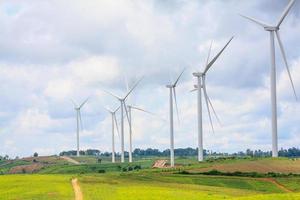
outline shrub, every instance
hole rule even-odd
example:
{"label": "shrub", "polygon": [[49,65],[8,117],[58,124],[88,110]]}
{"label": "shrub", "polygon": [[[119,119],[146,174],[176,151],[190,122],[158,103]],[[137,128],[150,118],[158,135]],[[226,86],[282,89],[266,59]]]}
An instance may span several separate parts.
{"label": "shrub", "polygon": [[127,170],[130,171],[134,170],[133,169],[133,167],[129,166],[128,166]]}
{"label": "shrub", "polygon": [[103,169],[100,169],[99,171],[98,169],[98,173],[103,173],[107,172]]}
{"label": "shrub", "polygon": [[191,174],[187,171],[183,170],[184,171],[180,171],[179,174]]}
{"label": "shrub", "polygon": [[134,170],[138,170],[142,168],[141,167],[140,165],[135,165],[134,168]]}

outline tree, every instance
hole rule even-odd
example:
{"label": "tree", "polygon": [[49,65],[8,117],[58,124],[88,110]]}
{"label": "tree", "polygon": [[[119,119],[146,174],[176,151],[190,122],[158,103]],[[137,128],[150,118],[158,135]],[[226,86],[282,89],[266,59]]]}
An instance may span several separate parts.
{"label": "tree", "polygon": [[38,153],[36,151],[33,156],[36,157],[38,157]]}

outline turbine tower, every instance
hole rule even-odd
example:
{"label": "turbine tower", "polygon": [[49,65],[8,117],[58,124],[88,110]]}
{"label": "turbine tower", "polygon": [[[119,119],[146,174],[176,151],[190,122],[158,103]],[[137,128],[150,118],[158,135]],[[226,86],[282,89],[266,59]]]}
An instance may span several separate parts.
{"label": "turbine tower", "polygon": [[275,46],[274,35],[276,35],[282,56],[286,67],[287,71],[291,84],[296,99],[297,101],[297,96],[294,85],[289,68],[285,52],[281,38],[279,32],[280,26],[283,21],[287,15],[289,11],[293,5],[295,1],[296,0],[290,0],[290,1],[280,17],[276,25],[269,25],[266,23],[262,22],[250,17],[242,15],[241,16],[251,21],[264,28],[264,30],[269,32],[270,38],[270,54],[271,68],[270,73],[271,95],[271,99],[272,121],[272,157],[278,157],[278,146],[277,123],[277,105],[276,84],[276,74],[275,51]]}
{"label": "turbine tower", "polygon": [[114,125],[116,125],[117,133],[119,134],[118,124],[117,121],[116,117],[116,113],[119,109],[121,107],[119,107],[113,111],[107,108],[105,109],[111,114],[112,126],[112,163],[115,163],[115,144]]}
{"label": "turbine tower", "polygon": [[179,122],[178,109],[176,93],[176,89],[175,89],[179,80],[183,73],[185,69],[184,69],[177,78],[175,82],[165,86],[170,90],[170,92],[169,96],[170,112],[170,161],[171,167],[174,167],[174,162],[175,164],[174,157],[174,130],[173,113],[173,97],[174,95],[175,106],[178,119]]}
{"label": "turbine tower", "polygon": [[104,90],[103,91],[109,94],[114,97],[118,100],[119,100],[120,104],[120,108],[121,122],[121,162],[123,163],[125,160],[124,140],[124,108],[127,116],[128,113],[126,103],[127,102],[125,102],[128,97],[133,90],[135,89],[142,79],[143,78],[139,79],[127,93],[124,97],[120,97],[108,91]]}
{"label": "turbine tower", "polygon": [[129,125],[129,160],[130,164],[132,161],[132,110],[136,110],[146,113],[153,115],[154,115],[154,114],[150,112],[140,108],[136,107],[136,106],[129,105],[127,106],[128,108],[128,112],[127,117]]}
{"label": "turbine tower", "polygon": [[208,112],[210,122],[212,129],[213,133],[214,132],[214,128],[213,126],[212,119],[209,106],[210,107],[211,107],[214,114],[216,118],[219,122],[220,124],[220,121],[211,102],[206,89],[206,75],[211,66],[212,66],[225,49],[229,44],[233,38],[234,37],[232,37],[221,50],[209,63],[209,59],[211,50],[212,43],[211,43],[206,63],[205,70],[202,72],[194,72],[193,74],[197,79],[197,85],[196,85],[194,90],[193,91],[197,90],[198,95],[197,99],[198,107],[197,111],[198,113],[198,161],[203,161],[203,134],[202,113],[202,89],[203,91],[204,97],[206,104]]}
{"label": "turbine tower", "polygon": [[83,126],[82,125],[81,110],[81,109],[85,104],[88,100],[90,98],[87,98],[82,104],[81,103],[79,107],[75,102],[76,101],[70,100],[72,101],[74,105],[74,109],[76,110],[76,114],[77,130],[77,157],[79,157],[79,137],[80,127],[82,128]]}

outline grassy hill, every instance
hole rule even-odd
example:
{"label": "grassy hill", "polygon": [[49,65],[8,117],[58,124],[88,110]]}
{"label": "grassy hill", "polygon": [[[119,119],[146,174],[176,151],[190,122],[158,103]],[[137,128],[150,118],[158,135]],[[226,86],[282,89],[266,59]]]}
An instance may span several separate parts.
{"label": "grassy hill", "polygon": [[300,159],[277,158],[251,158],[247,159],[241,159],[223,160],[215,161],[197,165],[192,167],[189,171],[194,172],[204,172],[212,170],[216,170],[224,172],[234,172],[238,171],[243,172],[251,172],[266,173],[270,172],[283,173],[300,173]]}
{"label": "grassy hill", "polygon": [[[162,199],[166,200],[197,199],[214,199],[219,200],[224,199],[235,200],[239,199],[243,200],[263,200],[280,199],[291,200],[300,199],[300,164],[298,159],[294,159],[280,158],[276,159],[270,158],[262,158],[258,159],[250,158],[243,159],[227,158],[210,159],[205,162],[199,163],[193,158],[177,158],[176,161],[178,167],[174,169],[169,168],[153,169],[151,167],[156,158],[141,159],[133,163],[119,163],[111,164],[108,160],[102,163],[94,163],[95,158],[89,157],[71,157],[82,164],[74,164],[58,157],[41,157],[34,160],[30,158],[5,162],[0,164],[0,170],[8,172],[14,168],[37,164],[44,166],[33,174],[15,175],[4,175],[0,176],[0,199],[46,199],[55,199],[66,200],[73,199],[71,181],[72,177],[77,177],[85,200],[112,199],[122,200],[149,199],[155,200]],[[250,177],[248,176],[251,171],[261,176]],[[220,175],[210,175],[211,170],[216,170]],[[271,172],[277,172],[274,177],[267,174]],[[240,171],[238,175],[234,173]]]}

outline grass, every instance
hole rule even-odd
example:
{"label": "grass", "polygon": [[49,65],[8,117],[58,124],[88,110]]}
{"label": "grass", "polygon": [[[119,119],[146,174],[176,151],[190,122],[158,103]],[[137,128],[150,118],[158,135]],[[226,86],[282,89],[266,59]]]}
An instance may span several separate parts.
{"label": "grass", "polygon": [[21,160],[15,160],[13,161],[6,161],[1,163],[0,166],[0,174],[4,173],[8,173],[9,170],[13,167],[23,165],[27,165],[32,163],[27,161]]}
{"label": "grass", "polygon": [[24,200],[51,200],[55,199],[60,200],[69,200],[74,199],[74,194],[70,182],[70,176],[62,175],[4,175],[0,177],[0,199],[11,200],[21,199]]}
{"label": "grass", "polygon": [[[216,168],[225,170],[229,169],[233,171],[238,167],[242,170],[246,170],[248,165],[255,167],[251,171],[263,171],[267,170],[285,173],[289,171],[298,172],[298,160],[295,161],[283,158],[277,159],[268,158],[262,159],[220,159],[207,162],[199,163],[193,158],[186,158],[182,157],[175,160],[181,165],[176,169],[151,169],[153,162],[156,158],[139,159],[136,163],[117,163],[113,164],[106,161],[100,164],[93,163],[94,158],[84,157],[79,157],[80,161],[87,163],[78,165],[70,164],[65,164],[60,161],[58,163],[48,165],[39,172],[41,174],[25,175],[6,175],[0,176],[0,199],[17,200],[17,199],[28,200],[40,200],[55,199],[62,200],[74,198],[71,183],[71,178],[77,176],[82,189],[85,200],[111,199],[116,200],[136,200],[150,199],[155,200],[162,199],[167,200],[196,199],[219,200],[223,199],[236,200],[265,200],[278,199],[291,200],[300,199],[300,177],[296,176],[284,177],[273,177],[279,185],[266,178],[259,178],[228,176],[217,176],[197,174],[199,172]],[[16,161],[9,163],[0,163],[0,170],[7,169],[18,164],[28,164],[28,161]],[[142,170],[127,171],[134,166],[141,166]],[[184,170],[194,172],[194,174],[179,174],[178,172]],[[289,190],[295,193],[285,193]]]}
{"label": "grass", "polygon": [[127,179],[121,176],[117,176],[116,175],[103,177],[104,176],[84,176],[79,179],[81,187],[82,187],[84,196],[86,200],[111,199],[121,200],[125,199],[129,200],[142,199],[151,199],[153,200],[164,199],[168,200],[169,199],[179,200],[184,199],[209,199],[222,199],[230,197],[232,195],[236,195],[236,196],[248,194],[255,194],[255,192],[244,190],[240,190],[228,188],[220,188],[216,189],[215,187],[188,184],[168,183],[156,181]]}
{"label": "grass", "polygon": [[266,173],[270,172],[283,173],[300,173],[300,159],[294,160],[296,159],[280,158],[249,158],[247,159],[243,159],[223,160],[209,163],[207,162],[197,165],[193,165],[189,168],[191,172],[206,172],[215,169],[222,172],[233,172],[237,171],[244,172],[251,172]]}
{"label": "grass", "polygon": [[295,177],[291,178],[292,177],[288,177],[286,178],[276,178],[276,180],[279,184],[283,185],[287,188],[294,192],[300,192],[300,179],[299,177]]}
{"label": "grass", "polygon": [[51,165],[43,168],[39,173],[44,174],[78,174],[95,173],[99,173],[99,170],[103,170],[106,172],[119,172],[123,170],[128,169],[128,167],[132,167],[139,166],[144,169],[146,168],[150,168],[152,164],[152,162],[146,161],[138,161],[140,162],[130,163],[132,164],[124,163],[113,163],[93,164],[86,164],[74,165],[70,164],[60,165]]}

